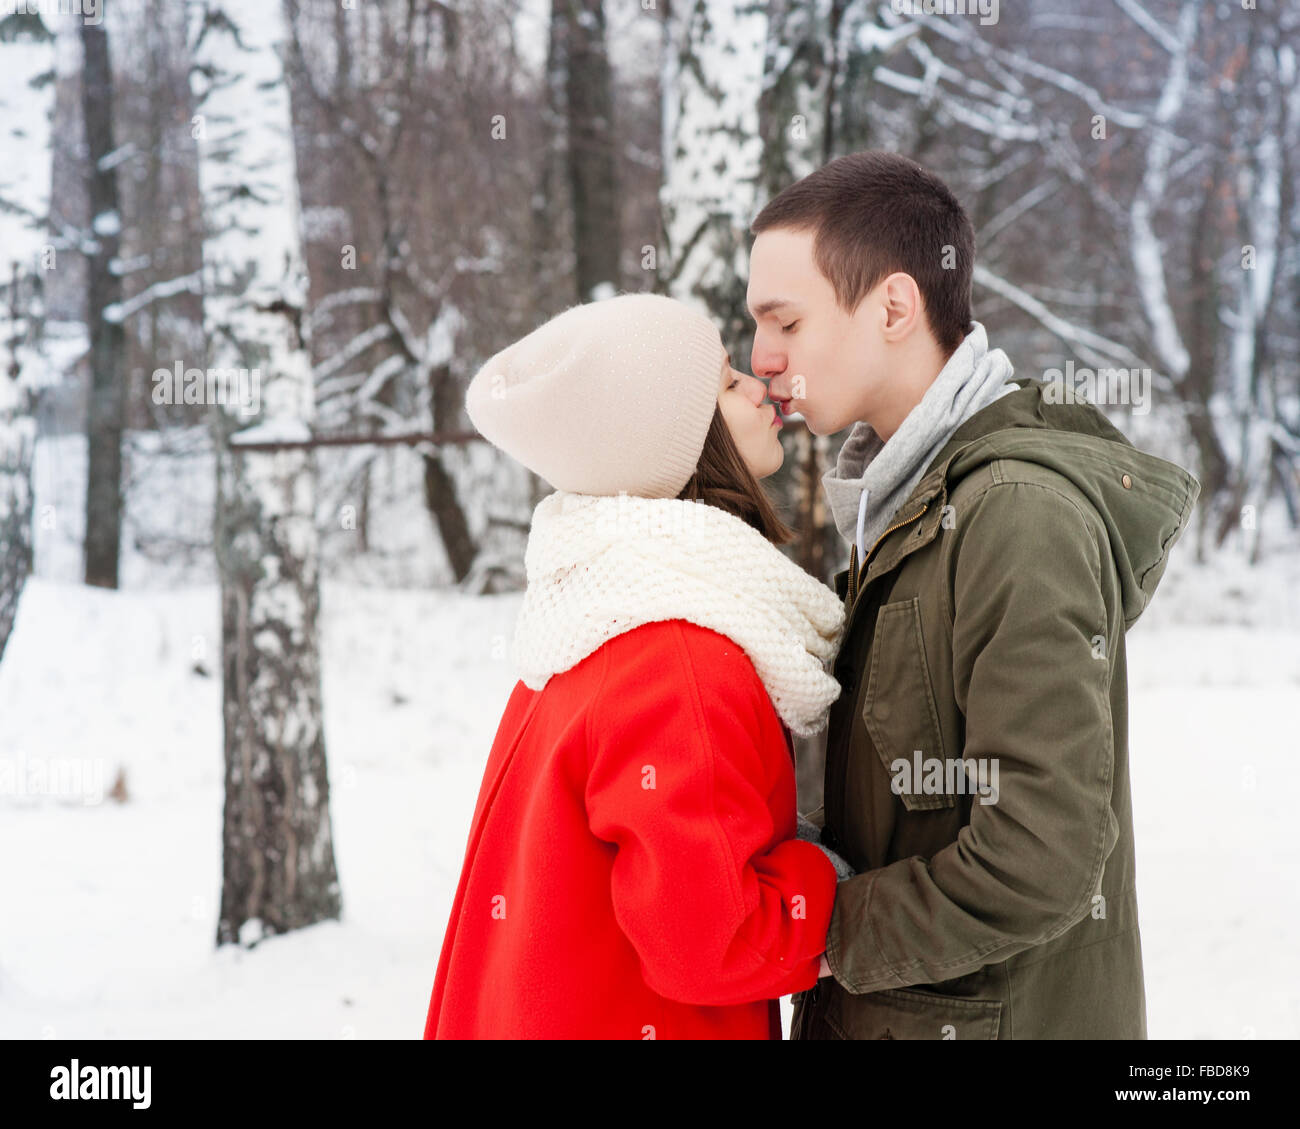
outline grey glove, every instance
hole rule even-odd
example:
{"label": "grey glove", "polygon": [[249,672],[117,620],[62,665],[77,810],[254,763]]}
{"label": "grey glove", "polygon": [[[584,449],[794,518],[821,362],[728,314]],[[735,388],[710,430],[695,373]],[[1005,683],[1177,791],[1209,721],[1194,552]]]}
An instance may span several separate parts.
{"label": "grey glove", "polygon": [[801,814],[797,814],[797,838],[802,840],[820,844],[820,829]]}
{"label": "grey glove", "polygon": [[856,873],[852,866],[838,854],[826,846],[821,841],[821,832],[819,828],[800,814],[797,818],[797,838],[813,843],[826,855],[833,865],[840,881],[853,877]]}

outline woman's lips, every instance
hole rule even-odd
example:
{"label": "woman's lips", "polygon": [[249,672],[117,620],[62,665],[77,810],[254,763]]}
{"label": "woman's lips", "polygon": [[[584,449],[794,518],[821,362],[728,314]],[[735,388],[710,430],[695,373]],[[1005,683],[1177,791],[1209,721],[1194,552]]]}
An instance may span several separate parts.
{"label": "woman's lips", "polygon": [[779,405],[774,405],[774,411],[773,420],[771,426],[778,427],[783,426]]}

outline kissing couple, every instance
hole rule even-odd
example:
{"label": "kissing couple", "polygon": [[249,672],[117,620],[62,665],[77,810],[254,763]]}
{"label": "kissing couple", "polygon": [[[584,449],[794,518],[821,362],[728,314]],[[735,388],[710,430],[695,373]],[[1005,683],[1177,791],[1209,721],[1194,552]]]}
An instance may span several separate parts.
{"label": "kissing couple", "polygon": [[[959,201],[938,177],[899,154],[868,150],[835,160],[774,197],[754,219],[746,303],[755,325],[750,374],[736,370],[713,321],[690,305],[656,294],[623,294],[570,308],[488,360],[469,386],[465,409],[482,435],[555,488],[534,510],[525,557],[527,584],[510,652],[518,673],[487,761],[427,1012],[424,1038],[781,1039],[780,996],[793,995],[792,1039],[1146,1039],[1146,1017],[1130,795],[1125,634],[1150,601],[1200,490],[1190,473],[1138,449],[1092,404],[1047,382],[1021,377],[971,314],[974,231]],[[850,430],[822,486],[850,561],[827,588],[778,549],[794,539],[760,484],[782,465],[781,430],[793,416],[815,436]],[[823,807],[797,814],[794,737],[827,732]]]}

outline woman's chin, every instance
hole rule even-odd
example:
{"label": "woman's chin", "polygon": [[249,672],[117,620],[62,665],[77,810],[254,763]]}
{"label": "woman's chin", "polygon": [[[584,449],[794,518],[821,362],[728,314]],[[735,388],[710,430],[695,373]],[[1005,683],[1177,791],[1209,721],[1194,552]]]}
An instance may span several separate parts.
{"label": "woman's chin", "polygon": [[760,480],[774,474],[781,468],[784,458],[784,449],[778,440],[775,444],[776,448],[775,452],[769,453],[762,464],[753,472],[756,479]]}

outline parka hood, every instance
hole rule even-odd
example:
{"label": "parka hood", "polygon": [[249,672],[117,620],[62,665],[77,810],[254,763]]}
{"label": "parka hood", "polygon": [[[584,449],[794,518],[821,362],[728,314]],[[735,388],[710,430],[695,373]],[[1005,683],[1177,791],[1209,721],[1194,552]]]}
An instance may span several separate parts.
{"label": "parka hood", "polygon": [[958,428],[930,465],[912,497],[945,490],[979,466],[1003,458],[1040,464],[1067,477],[1086,497],[1105,523],[1120,583],[1125,624],[1131,626],[1148,604],[1164,573],[1170,549],[1186,527],[1200,491],[1199,480],[1178,465],[1138,449],[1092,404],[1076,398],[1068,385],[1060,388],[1027,378],[1015,378],[1021,390],[1002,397]]}

